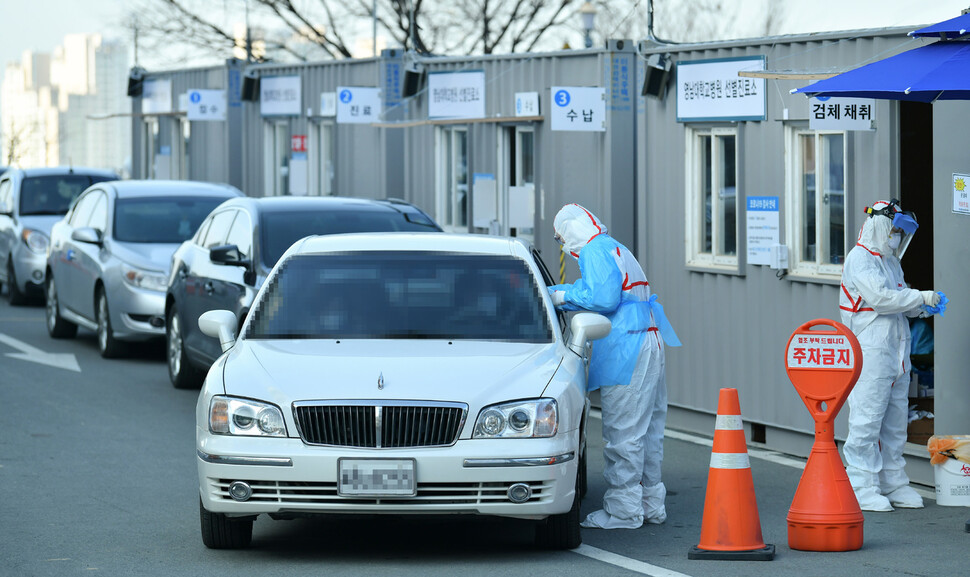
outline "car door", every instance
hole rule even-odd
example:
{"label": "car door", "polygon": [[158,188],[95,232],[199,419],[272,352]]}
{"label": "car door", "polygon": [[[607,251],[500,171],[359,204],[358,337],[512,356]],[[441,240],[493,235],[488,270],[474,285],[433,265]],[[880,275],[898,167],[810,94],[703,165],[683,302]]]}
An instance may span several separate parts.
{"label": "car door", "polygon": [[218,282],[224,266],[212,263],[209,256],[209,248],[224,245],[233,221],[238,211],[233,207],[213,214],[205,236],[200,238],[198,246],[193,248],[193,254],[187,259],[183,283],[185,287],[181,316],[183,331],[183,344],[193,357],[200,357],[211,362],[221,354],[221,348],[218,340],[202,334],[198,326],[198,319],[203,313],[213,309],[214,281]]}
{"label": "car door", "polygon": [[72,232],[87,225],[98,198],[93,192],[79,197],[63,226],[56,226],[52,235],[51,244],[51,256],[48,260],[56,285],[60,306],[81,315],[82,304],[79,293],[73,289],[79,281],[80,277],[78,260],[80,256],[76,245],[81,244],[71,238]]}
{"label": "car door", "polygon": [[253,237],[254,231],[253,220],[246,210],[240,210],[234,220],[227,237],[225,245],[236,245],[241,259],[251,263],[248,267],[229,265],[219,265],[217,280],[213,280],[213,287],[212,304],[215,309],[223,309],[230,310],[235,313],[241,324],[249,303],[245,303],[247,295],[247,280],[254,280],[255,275],[247,275],[247,271],[253,271]]}
{"label": "car door", "polygon": [[14,208],[12,194],[13,185],[10,178],[0,180],[0,275],[6,275],[8,257],[12,252],[16,236],[14,232]]}
{"label": "car door", "polygon": [[[70,307],[77,313],[90,320],[95,319],[94,287],[101,274],[102,252],[103,248],[101,244],[79,241],[69,238],[64,242],[69,243],[67,259],[71,264],[67,287],[58,282],[58,294],[64,294],[65,289],[71,296]],[[108,211],[107,196],[103,190],[94,189],[84,195],[89,198],[84,208],[90,203],[91,211],[80,226],[72,227],[72,233],[80,228],[87,227],[94,228],[104,237]]]}

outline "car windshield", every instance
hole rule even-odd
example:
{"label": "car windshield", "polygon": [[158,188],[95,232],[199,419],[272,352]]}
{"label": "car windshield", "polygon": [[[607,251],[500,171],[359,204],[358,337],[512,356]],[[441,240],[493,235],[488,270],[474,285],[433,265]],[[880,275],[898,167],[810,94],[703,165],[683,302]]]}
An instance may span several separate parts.
{"label": "car windshield", "polygon": [[112,179],[108,177],[77,174],[65,174],[61,175],[52,175],[25,177],[22,183],[20,193],[20,216],[39,215],[62,215],[66,214],[71,204],[86,188],[95,183]]}
{"label": "car windshield", "polygon": [[536,278],[524,261],[516,257],[432,252],[362,251],[350,253],[293,256],[280,267],[253,313],[246,335],[247,339],[433,339],[501,341],[539,343],[552,342],[552,333]]}
{"label": "car windshield", "polygon": [[226,199],[221,197],[149,197],[120,199],[116,202],[114,220],[114,238],[119,241],[138,243],[180,243],[191,238],[207,215]]}
{"label": "car windshield", "polygon": [[294,212],[267,212],[261,215],[261,231],[262,261],[268,268],[272,268],[287,249],[296,241],[306,236],[345,233],[368,232],[420,231],[425,232],[439,230],[433,222],[421,213],[403,213],[395,211],[373,210],[329,210]]}

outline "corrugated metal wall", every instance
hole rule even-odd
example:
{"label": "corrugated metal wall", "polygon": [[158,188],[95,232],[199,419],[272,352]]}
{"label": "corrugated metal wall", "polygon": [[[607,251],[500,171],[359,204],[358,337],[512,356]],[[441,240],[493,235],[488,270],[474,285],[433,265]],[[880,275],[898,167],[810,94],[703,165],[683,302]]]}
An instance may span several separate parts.
{"label": "corrugated metal wall", "polygon": [[[765,266],[745,265],[740,275],[690,271],[685,264],[686,168],[686,126],[676,121],[676,87],[670,86],[664,101],[641,97],[639,121],[638,182],[641,221],[638,253],[653,287],[685,346],[667,349],[667,379],[672,421],[711,434],[710,423],[689,413],[716,414],[719,388],[738,388],[744,421],[767,425],[767,445],[802,453],[810,448],[810,438],[792,442],[784,431],[813,432],[813,422],[784,372],[783,352],[788,339],[798,325],[817,318],[839,319],[837,283],[776,276],[776,271]],[[807,127],[809,109],[807,97],[789,94],[789,90],[809,84],[809,80],[766,80],[767,120],[739,123],[739,239],[744,239],[744,196],[780,196],[781,242],[786,243],[785,125],[796,121]],[[665,51],[677,62],[693,60],[765,55],[767,70],[842,71],[914,46],[900,30],[852,39],[832,35],[811,39],[767,39],[751,46],[738,43],[674,46]],[[896,138],[896,104],[885,101],[876,101],[876,131],[850,133],[847,140],[849,180],[847,229],[850,241],[861,225],[862,208],[875,199],[894,196],[898,166],[890,150]],[[847,409],[838,418],[836,434],[844,439]],[[732,125],[728,123],[707,123],[702,126]],[[661,51],[651,47],[646,53]]]}

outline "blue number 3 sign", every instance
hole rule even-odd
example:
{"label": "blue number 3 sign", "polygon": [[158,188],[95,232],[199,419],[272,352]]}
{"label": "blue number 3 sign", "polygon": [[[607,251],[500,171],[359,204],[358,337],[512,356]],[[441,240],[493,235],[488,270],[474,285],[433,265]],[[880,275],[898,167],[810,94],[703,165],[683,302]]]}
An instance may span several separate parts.
{"label": "blue number 3 sign", "polygon": [[557,105],[561,107],[564,107],[568,105],[571,99],[569,93],[565,90],[560,90],[556,92],[554,99]]}

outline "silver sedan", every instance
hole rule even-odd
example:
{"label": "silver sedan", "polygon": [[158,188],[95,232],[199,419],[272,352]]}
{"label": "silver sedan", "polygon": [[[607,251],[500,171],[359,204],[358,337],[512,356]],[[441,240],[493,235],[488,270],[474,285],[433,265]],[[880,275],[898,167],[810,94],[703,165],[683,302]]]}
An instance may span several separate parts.
{"label": "silver sedan", "polygon": [[164,337],[164,302],[172,255],[181,243],[192,236],[210,211],[227,199],[242,195],[237,189],[227,186],[185,181],[115,181],[92,186],[79,197],[65,217],[52,228],[46,275],[46,315],[48,332],[52,338],[72,338],[80,325],[97,332],[99,349],[103,357],[116,357],[125,354],[125,341],[138,341]]}

